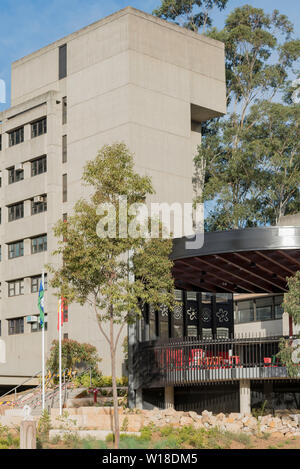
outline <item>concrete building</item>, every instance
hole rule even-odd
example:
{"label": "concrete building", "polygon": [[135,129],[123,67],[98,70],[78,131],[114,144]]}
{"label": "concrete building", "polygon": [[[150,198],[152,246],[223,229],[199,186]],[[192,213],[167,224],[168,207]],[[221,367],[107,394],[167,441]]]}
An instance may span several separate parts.
{"label": "concrete building", "polygon": [[[38,315],[37,302],[38,280],[46,263],[59,261],[50,256],[56,245],[52,229],[57,220],[70,215],[76,199],[87,194],[81,183],[82,170],[87,160],[93,159],[102,145],[123,140],[135,155],[136,169],[141,173],[151,176],[156,193],[152,200],[163,202],[192,202],[193,155],[202,138],[198,128],[202,121],[224,114],[226,110],[224,54],[223,44],[128,7],[17,61],[12,66],[11,107],[0,114],[0,134],[1,140],[0,163],[2,182],[0,192],[1,222],[0,228],[1,250],[0,277],[2,292],[0,306],[1,338],[0,386],[17,384],[41,370],[41,336],[36,319]],[[102,358],[101,368],[105,374],[110,374],[109,348],[99,332],[94,313],[73,303],[66,312],[63,333],[71,339],[96,345]],[[57,299],[49,286],[46,295],[47,331],[47,349],[57,336]],[[122,373],[121,348],[118,363],[118,375]]]}

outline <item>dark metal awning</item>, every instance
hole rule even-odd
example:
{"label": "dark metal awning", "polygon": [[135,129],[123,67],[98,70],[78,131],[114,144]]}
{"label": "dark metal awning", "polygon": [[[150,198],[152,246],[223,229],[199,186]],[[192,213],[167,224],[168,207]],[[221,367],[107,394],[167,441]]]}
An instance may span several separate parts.
{"label": "dark metal awning", "polygon": [[172,256],[174,263],[173,273],[175,280],[176,287],[188,290],[199,290],[204,292],[261,293],[278,293],[287,291],[287,278],[294,275],[300,268],[300,227],[266,227],[222,232],[204,233],[204,246],[197,248],[197,240],[201,240],[199,234],[194,245],[195,249],[187,248],[187,242],[191,242],[191,239],[183,238],[175,239]]}

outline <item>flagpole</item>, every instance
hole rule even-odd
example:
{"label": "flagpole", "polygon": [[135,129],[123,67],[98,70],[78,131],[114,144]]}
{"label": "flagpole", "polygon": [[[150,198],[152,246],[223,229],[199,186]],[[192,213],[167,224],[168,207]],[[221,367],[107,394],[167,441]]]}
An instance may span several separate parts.
{"label": "flagpole", "polygon": [[61,329],[62,309],[62,301],[60,297],[59,304],[59,409],[60,417],[62,414],[62,333]]}
{"label": "flagpole", "polygon": [[[45,408],[45,315],[44,318],[44,322],[42,328],[42,409],[44,412]],[[42,281],[43,291],[44,289],[44,270],[42,273]]]}

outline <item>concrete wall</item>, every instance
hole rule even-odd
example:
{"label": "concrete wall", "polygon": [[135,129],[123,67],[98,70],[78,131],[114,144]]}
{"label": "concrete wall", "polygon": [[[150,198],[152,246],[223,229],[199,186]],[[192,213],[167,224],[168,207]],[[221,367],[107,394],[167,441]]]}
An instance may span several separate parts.
{"label": "concrete wall", "polygon": [[[30,332],[27,326],[24,334],[7,337],[7,318],[37,314],[37,294],[30,293],[30,275],[40,275],[45,264],[60,262],[50,256],[57,244],[52,232],[54,223],[65,213],[70,215],[77,199],[89,193],[81,184],[82,170],[87,160],[93,159],[102,145],[124,140],[134,154],[136,168],[140,173],[151,176],[156,193],[153,199],[162,202],[191,202],[193,197],[192,187],[193,159],[197,146],[201,141],[201,134],[191,131],[191,120],[201,121],[226,112],[224,56],[224,45],[131,8],[127,8],[54,43],[14,63],[12,67],[12,108],[1,114],[2,151],[0,155],[0,168],[2,172],[2,188],[0,192],[2,219],[0,230],[2,249],[2,260],[0,267],[2,294],[0,317],[2,324],[2,337],[7,347],[7,364],[0,364],[0,377],[9,374],[28,376],[41,368],[40,343],[42,334]],[[86,306],[71,305],[69,309],[69,322],[63,326],[63,333],[68,333],[69,338],[96,345],[102,358],[101,368],[105,374],[110,374],[110,354],[108,346],[98,329],[94,313]],[[57,299],[50,287],[46,295],[46,309],[48,313],[47,348],[57,336]],[[47,213],[31,216],[29,198],[45,193],[49,199]],[[31,255],[30,250],[30,237],[48,232],[48,249],[46,253]],[[19,259],[7,260],[7,242],[25,239],[25,256]],[[30,160],[47,153],[48,172],[33,178],[30,173]],[[7,205],[25,200],[25,214],[24,219],[7,223]],[[47,115],[48,130],[46,135],[31,139],[29,122]],[[25,288],[24,296],[8,298],[6,281],[25,277]],[[7,168],[20,162],[24,163],[25,179],[8,186]],[[7,131],[25,124],[25,142],[9,148]],[[58,62],[59,46],[67,43],[67,78],[58,80]],[[62,176],[68,174],[68,201],[62,204]],[[68,137],[68,162],[62,163],[62,135]],[[67,95],[68,109],[68,124],[62,124],[62,99]],[[118,347],[118,374],[122,375],[122,350]],[[126,334],[124,329],[120,344]]]}

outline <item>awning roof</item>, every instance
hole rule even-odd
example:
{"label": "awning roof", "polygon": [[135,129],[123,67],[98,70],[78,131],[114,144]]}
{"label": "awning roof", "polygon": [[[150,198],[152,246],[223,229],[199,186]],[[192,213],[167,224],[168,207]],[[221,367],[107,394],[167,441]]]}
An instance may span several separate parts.
{"label": "awning roof", "polygon": [[[175,239],[172,257],[174,264],[173,274],[175,279],[176,287],[191,290],[199,290],[205,292],[260,293],[277,293],[287,291],[286,278],[292,276],[300,269],[300,227],[265,227],[223,232],[204,233],[204,246],[197,249],[197,242],[195,242],[195,249],[187,249],[186,242],[191,241],[186,238]],[[196,240],[200,240],[200,234]]]}

